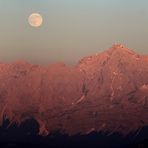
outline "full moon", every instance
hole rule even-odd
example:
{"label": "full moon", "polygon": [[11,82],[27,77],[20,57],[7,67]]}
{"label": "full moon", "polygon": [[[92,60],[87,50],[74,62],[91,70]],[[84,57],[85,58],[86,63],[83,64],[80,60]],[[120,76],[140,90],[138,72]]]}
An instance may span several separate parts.
{"label": "full moon", "polygon": [[43,17],[38,13],[33,13],[29,16],[28,20],[29,24],[33,27],[40,27],[42,25],[43,21]]}

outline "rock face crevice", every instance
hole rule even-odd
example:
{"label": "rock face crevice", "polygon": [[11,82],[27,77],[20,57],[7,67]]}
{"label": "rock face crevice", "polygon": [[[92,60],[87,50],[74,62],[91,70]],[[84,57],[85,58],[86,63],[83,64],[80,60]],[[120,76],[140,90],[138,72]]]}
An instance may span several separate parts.
{"label": "rock face crevice", "polygon": [[54,131],[59,130],[67,133],[71,135],[79,133],[83,134],[87,134],[93,131],[114,132],[118,132],[124,134],[131,132],[148,125],[148,56],[140,55],[128,49],[122,45],[114,45],[111,48],[101,53],[91,56],[83,58],[78,64],[73,67],[69,67],[64,64],[53,64],[46,66],[33,65],[24,61],[20,61],[8,64],[0,63],[0,122],[2,123],[4,118],[8,118],[13,123],[21,124],[24,121],[30,118],[34,118],[40,125],[39,134],[46,135]]}

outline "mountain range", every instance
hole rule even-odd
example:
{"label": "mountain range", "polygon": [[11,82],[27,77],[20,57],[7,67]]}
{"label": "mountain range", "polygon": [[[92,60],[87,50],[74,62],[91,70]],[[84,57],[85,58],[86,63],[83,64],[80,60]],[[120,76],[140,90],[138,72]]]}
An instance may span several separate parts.
{"label": "mountain range", "polygon": [[8,64],[4,63],[0,63],[0,121],[2,125],[3,119],[10,119],[10,124],[17,123],[18,126],[24,121],[31,118],[35,119],[38,123],[40,128],[38,133],[42,135],[47,135],[57,130],[72,135],[80,133],[83,134],[88,134],[94,131],[101,132],[128,134],[130,132],[139,130],[143,127],[148,125],[148,55],[141,55],[127,48],[120,44],[116,44],[101,53],[98,53],[94,55],[82,58],[75,66],[68,66],[63,63],[57,63],[44,66],[30,64],[25,61],[18,61]]}

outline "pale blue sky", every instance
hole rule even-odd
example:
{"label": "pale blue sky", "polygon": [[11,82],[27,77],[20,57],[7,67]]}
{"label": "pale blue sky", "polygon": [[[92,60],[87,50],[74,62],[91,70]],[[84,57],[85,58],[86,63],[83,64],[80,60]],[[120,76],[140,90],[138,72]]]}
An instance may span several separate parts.
{"label": "pale blue sky", "polygon": [[[111,46],[115,43],[121,43],[130,48],[138,52],[143,53],[148,53],[148,0],[0,0],[0,18],[1,22],[0,27],[0,61],[12,61],[22,59],[26,60],[33,63],[42,64],[46,64],[52,62],[59,61],[63,61],[67,63],[75,63],[79,59],[84,56],[90,55],[101,51]],[[43,26],[37,29],[33,28],[28,24],[27,19],[32,12],[38,12],[43,15],[44,21]]]}

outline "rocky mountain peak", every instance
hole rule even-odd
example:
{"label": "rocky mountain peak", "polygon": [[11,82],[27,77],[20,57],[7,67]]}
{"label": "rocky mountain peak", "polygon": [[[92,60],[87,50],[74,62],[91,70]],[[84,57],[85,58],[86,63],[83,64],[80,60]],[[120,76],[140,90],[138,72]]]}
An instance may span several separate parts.
{"label": "rocky mountain peak", "polygon": [[129,49],[123,45],[121,44],[113,44],[113,46],[107,50],[106,51],[109,55],[116,54],[124,54],[125,56],[128,55],[137,55],[136,52],[132,51],[134,50]]}

